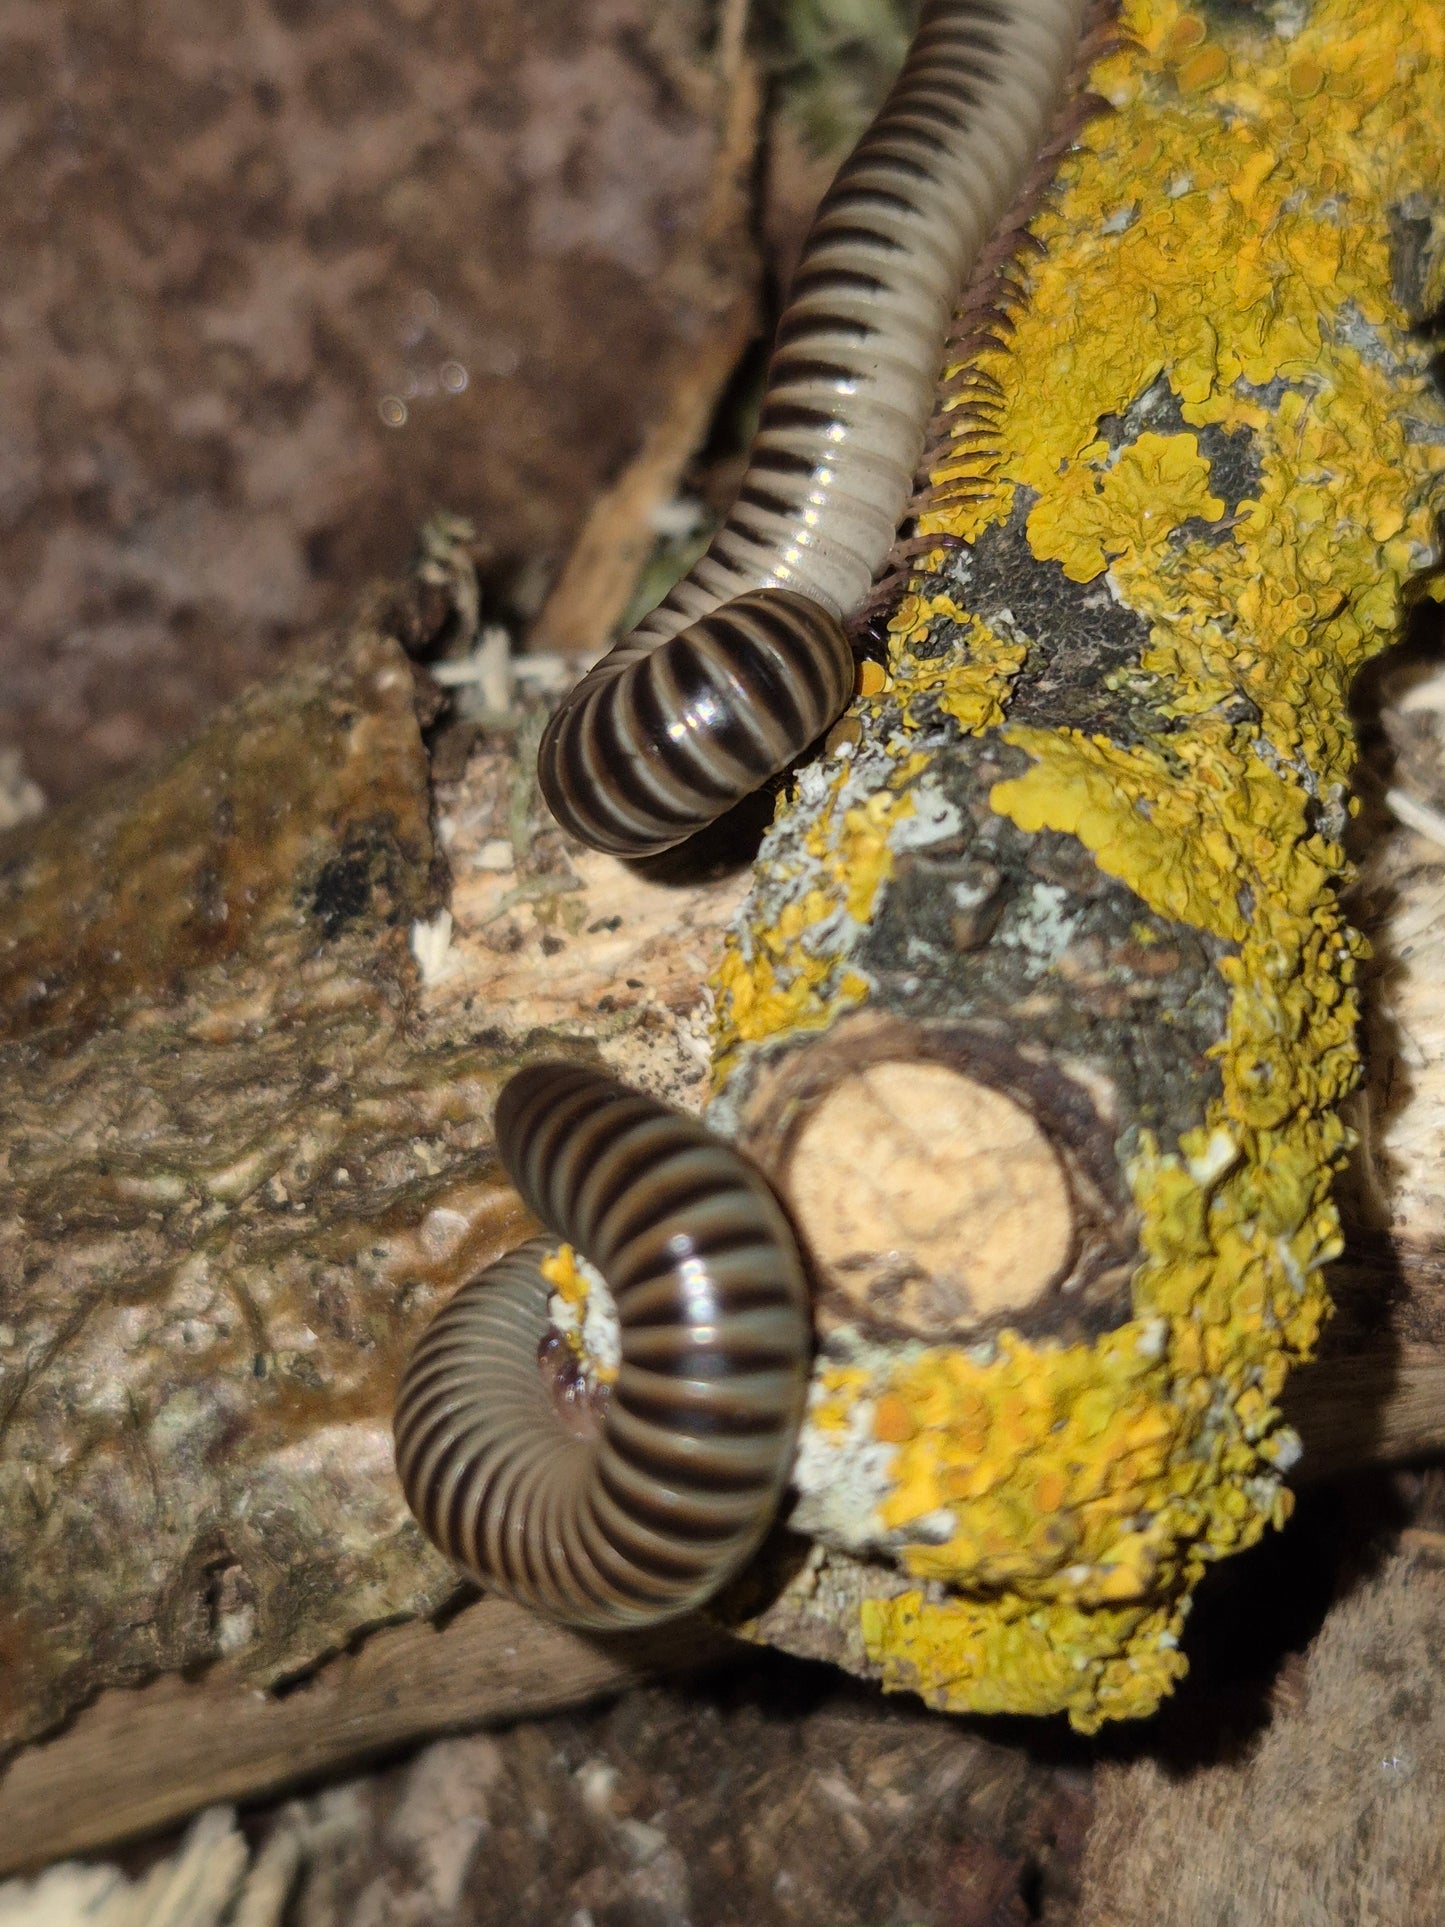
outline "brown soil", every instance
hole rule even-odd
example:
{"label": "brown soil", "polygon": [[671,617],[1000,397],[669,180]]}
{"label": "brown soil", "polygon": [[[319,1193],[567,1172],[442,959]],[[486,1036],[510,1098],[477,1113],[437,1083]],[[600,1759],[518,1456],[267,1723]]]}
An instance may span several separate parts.
{"label": "brown soil", "polygon": [[30,774],[59,799],[190,729],[220,700],[277,663],[293,637],[333,619],[367,576],[402,563],[422,517],[441,507],[472,517],[494,559],[492,587],[533,608],[595,496],[631,455],[716,307],[716,274],[750,275],[745,245],[703,271],[695,255],[719,139],[717,90],[703,42],[706,9],[671,0],[236,0],[8,0],[0,20],[0,594],[0,737],[23,745]]}
{"label": "brown soil", "polygon": [[305,1862],[286,1927],[553,1927],[1020,1927],[1072,1918],[1077,1863],[1091,1807],[1086,1779],[900,1702],[886,1703],[819,1668],[763,1659],[696,1686],[641,1689],[603,1713],[565,1717],[429,1746],[406,1766],[334,1789],[280,1818],[303,1834]]}

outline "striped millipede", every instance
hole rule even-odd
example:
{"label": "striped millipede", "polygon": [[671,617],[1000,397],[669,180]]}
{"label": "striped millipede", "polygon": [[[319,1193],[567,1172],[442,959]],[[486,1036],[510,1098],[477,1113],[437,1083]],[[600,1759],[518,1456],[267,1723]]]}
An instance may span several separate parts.
{"label": "striped millipede", "polygon": [[860,606],[889,551],[915,481],[953,312],[966,279],[1041,148],[1080,43],[1090,0],[927,0],[906,61],[882,109],[838,173],[811,227],[775,339],[759,427],[735,506],[703,557],[650,615],[583,678],[552,719],[540,746],[538,781],[555,817],[586,844],[621,855],[642,856],[680,843],[795,761],[844,709],[854,686],[854,659],[842,620]]}
{"label": "striped millipede", "polygon": [[409,1503],[431,1539],[491,1587],[569,1623],[598,1628],[653,1623],[702,1602],[744,1562],[772,1520],[788,1473],[806,1391],[810,1338],[806,1285],[792,1232],[767,1186],[735,1150],[697,1123],[588,1069],[548,1063],[520,1071],[503,1089],[495,1124],[501,1156],[530,1209],[601,1270],[615,1298],[621,1331],[621,1366],[599,1417],[582,1433],[564,1417],[539,1362],[548,1337],[550,1289],[538,1266],[553,1240],[534,1240],[490,1266],[442,1309],[411,1357],[398,1390],[395,1425],[397,1464]]}
{"label": "striped millipede", "polygon": [[[675,845],[786,768],[839,715],[853,689],[854,659],[842,620],[861,605],[892,544],[921,456],[953,310],[967,276],[1038,154],[1079,45],[1090,0],[928,0],[899,81],[820,205],[777,334],[760,424],[736,505],[706,554],[652,614],[581,681],[553,718],[540,746],[539,783],[558,820],[594,848],[639,856]],[[587,1070],[544,1065],[521,1073],[502,1092],[496,1134],[505,1163],[533,1211],[600,1268],[618,1301],[622,1368],[590,1437],[567,1425],[539,1365],[550,1331],[542,1241],[520,1248],[463,1288],[424,1335],[403,1376],[396,1411],[397,1462],[409,1501],[431,1538],[488,1583],[561,1619],[592,1627],[645,1624],[700,1604],[740,1566],[765,1532],[786,1483],[806,1389],[810,1329],[802,1267],[786,1220],[764,1183],[736,1153],[701,1127]]]}

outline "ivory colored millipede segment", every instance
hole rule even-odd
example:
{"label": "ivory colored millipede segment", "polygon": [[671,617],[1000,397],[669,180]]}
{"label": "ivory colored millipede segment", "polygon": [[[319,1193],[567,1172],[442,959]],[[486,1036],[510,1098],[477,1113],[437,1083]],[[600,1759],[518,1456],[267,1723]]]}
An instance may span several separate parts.
{"label": "ivory colored millipede segment", "polygon": [[539,779],[550,808],[567,829],[594,847],[636,857],[680,843],[797,759],[843,710],[853,687],[852,654],[841,620],[861,605],[890,550],[915,482],[954,309],[971,268],[1023,184],[1047,133],[1080,41],[1088,0],[927,0],[906,62],[882,109],[840,171],[814,219],[779,326],[757,435],[735,506],[705,555],[655,610],[581,681],[554,717],[540,747]]}
{"label": "ivory colored millipede segment", "polygon": [[736,1151],[698,1124],[589,1070],[554,1064],[528,1068],[508,1082],[498,1106],[497,1139],[505,1164],[530,1208],[601,1270],[617,1302],[622,1361],[593,1437],[564,1422],[541,1366],[551,1288],[538,1267],[551,1243],[537,1239],[492,1265],[445,1306],[414,1351],[398,1391],[395,1426],[398,1470],[409,1502],[430,1538],[490,1587],[569,1623],[600,1628],[652,1623],[689,1609],[714,1593],[751,1553],[774,1516],[790,1467],[807,1385],[811,1333],[803,1271],[788,1223],[768,1188]]}

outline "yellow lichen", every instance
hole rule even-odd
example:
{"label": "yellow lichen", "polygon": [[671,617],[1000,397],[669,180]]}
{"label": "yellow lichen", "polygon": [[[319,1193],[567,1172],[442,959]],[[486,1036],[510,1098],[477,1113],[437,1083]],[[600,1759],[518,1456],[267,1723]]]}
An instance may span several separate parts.
{"label": "yellow lichen", "polygon": [[846,1430],[858,1397],[866,1391],[868,1376],[866,1372],[854,1367],[826,1366],[820,1371],[812,1389],[809,1410],[810,1423],[826,1432],[840,1432]]}
{"label": "yellow lichen", "polygon": [[866,1601],[861,1608],[862,1631],[868,1651],[887,1656],[899,1668],[893,1684],[907,1684],[935,1704],[985,1713],[1031,1714],[1044,1710],[1067,1712],[1083,1729],[1094,1730],[1104,1719],[1135,1716],[1158,1703],[1188,1668],[1177,1647],[1183,1615],[1177,1605],[1079,1608],[1063,1604],[1031,1609],[1018,1595],[987,1601],[956,1599],[933,1605],[913,1590],[891,1599]]}
{"label": "yellow lichen", "polygon": [[823,806],[809,826],[802,843],[814,881],[786,898],[773,920],[741,936],[731,935],[713,979],[715,998],[715,1077],[724,1081],[738,1047],[782,1032],[822,1027],[867,996],[868,984],[857,972],[839,965],[843,944],[818,937],[840,915],[864,923],[893,868],[889,832],[915,808],[907,789],[925,759],[905,754],[890,770],[886,784],[860,800],[849,801],[851,764],[841,761]]}
{"label": "yellow lichen", "polygon": [[[910,698],[934,695],[942,712],[952,717],[966,733],[977,733],[1002,721],[1012,684],[1027,655],[1025,643],[999,636],[985,621],[968,615],[946,594],[926,598],[910,593],[889,624],[893,657]],[[960,661],[955,655],[930,661],[910,660],[909,644],[927,635],[939,617],[955,621],[967,630],[967,655]]]}
{"label": "yellow lichen", "polygon": [[565,1242],[542,1260],[539,1268],[543,1277],[567,1305],[577,1308],[585,1306],[589,1291],[588,1282],[579,1267],[575,1250]]}
{"label": "yellow lichen", "polygon": [[1110,563],[1127,558],[1141,574],[1156,571],[1177,526],[1191,516],[1214,522],[1225,513],[1225,503],[1210,492],[1210,468],[1193,435],[1144,433],[1110,462],[1108,445],[1101,440],[1082,450],[1055,488],[1035,506],[1026,523],[1031,547],[1040,560],[1057,559],[1072,580],[1092,580]]}
{"label": "yellow lichen", "polygon": [[[1352,754],[1345,699],[1357,667],[1396,632],[1408,575],[1427,559],[1445,446],[1406,418],[1435,410],[1393,289],[1388,210],[1416,193],[1445,200],[1445,16],[1436,0],[1318,0],[1290,38],[1244,20],[1219,31],[1172,0],[1130,0],[1123,12],[1135,45],[1095,71],[1115,113],[1090,126],[1035,230],[1043,243],[1008,343],[981,359],[1000,392],[995,445],[942,460],[922,531],[977,539],[1012,515],[1023,489],[1032,552],[1079,583],[1099,579],[1150,627],[1143,659],[1171,728],[1127,745],[1071,731],[1004,727],[1031,767],[993,792],[992,805],[1024,829],[1072,833],[1155,912],[1225,939],[1231,1012],[1217,1051],[1223,1094],[1175,1150],[1143,1138],[1129,1171],[1144,1252],[1129,1322],[1090,1345],[1034,1344],[1006,1332],[992,1351],[934,1347],[830,1396],[834,1425],[846,1425],[848,1400],[873,1399],[873,1433],[894,1450],[880,1518],[910,1575],[936,1585],[862,1607],[864,1644],[885,1679],[951,1709],[1067,1713],[1081,1727],[1149,1712],[1184,1669],[1177,1643],[1190,1592],[1209,1561],[1250,1543],[1289,1510],[1276,1462],[1291,1449],[1276,1403],[1291,1364],[1309,1353],[1327,1308],[1320,1267],[1339,1247],[1329,1183],[1347,1142],[1335,1108],[1356,1077],[1354,971],[1360,947],[1334,902],[1346,860],[1319,824],[1322,804],[1340,801]],[[1022,652],[946,598],[910,596],[893,624],[893,694],[904,705],[930,691],[967,731],[1001,724]],[[828,857],[863,867],[827,889],[870,904],[889,866],[869,841],[867,808],[851,844],[845,823],[822,833]],[[1214,489],[1205,437],[1248,430],[1259,476],[1232,514]],[[1163,377],[1188,430],[1103,436]],[[968,648],[935,661],[914,648],[943,619],[962,627]],[[965,473],[979,493],[959,507],[947,483]],[[1428,267],[1440,299],[1445,246]]]}
{"label": "yellow lichen", "polygon": [[563,1333],[570,1348],[598,1383],[608,1385],[614,1383],[618,1375],[617,1365],[593,1357],[583,1336],[591,1284],[577,1253],[570,1244],[564,1243],[541,1260],[539,1270],[566,1309],[562,1316],[566,1320]]}

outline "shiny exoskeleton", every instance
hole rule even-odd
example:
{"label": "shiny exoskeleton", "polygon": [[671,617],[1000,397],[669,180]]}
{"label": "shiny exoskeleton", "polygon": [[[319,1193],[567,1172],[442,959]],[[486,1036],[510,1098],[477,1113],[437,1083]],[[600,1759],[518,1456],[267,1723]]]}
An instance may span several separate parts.
{"label": "shiny exoskeleton", "polygon": [[806,1391],[811,1338],[806,1287],[793,1234],[766,1184],[731,1147],[695,1122],[590,1070],[553,1064],[525,1069],[507,1084],[498,1107],[497,1138],[504,1162],[531,1210],[600,1270],[615,1299],[621,1334],[621,1366],[592,1427],[581,1427],[557,1399],[555,1374],[545,1369],[551,1289],[538,1265],[553,1241],[537,1240],[495,1263],[444,1307],[413,1353],[399,1388],[395,1418],[397,1463],[409,1502],[431,1539],[489,1586],[568,1623],[601,1628],[652,1623],[688,1609],[716,1591],[756,1546],[775,1513],[789,1470]]}
{"label": "shiny exoskeleton", "polygon": [[1043,145],[1080,42],[1089,0],[927,0],[904,67],[878,115],[843,166],[815,216],[776,336],[760,423],[736,504],[705,555],[654,611],[580,682],[551,721],[539,751],[539,781],[552,812],[583,842],[621,855],[640,856],[680,843],[795,761],[839,715],[853,690],[853,655],[841,621],[861,605],[890,550],[916,478],[951,319],[964,283]]}

